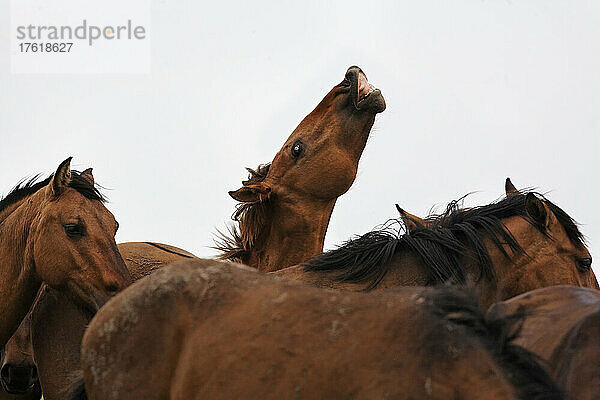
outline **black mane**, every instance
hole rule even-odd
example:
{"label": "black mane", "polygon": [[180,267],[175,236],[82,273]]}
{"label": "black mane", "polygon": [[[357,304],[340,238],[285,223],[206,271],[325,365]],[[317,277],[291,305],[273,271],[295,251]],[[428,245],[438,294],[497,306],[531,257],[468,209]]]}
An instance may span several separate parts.
{"label": "black mane", "polygon": [[[28,180],[22,180],[5,196],[0,201],[0,213],[4,211],[9,206],[35,193],[42,188],[48,185],[53,175],[41,181],[38,181],[40,175],[37,175]],[[91,200],[97,200],[103,203],[106,202],[106,197],[99,191],[97,187],[91,184],[88,180],[81,176],[80,172],[72,170],[71,173],[71,180],[68,186],[76,190],[85,197]]]}
{"label": "black mane", "polygon": [[[504,372],[506,378],[515,389],[519,398],[525,400],[552,400],[567,399],[565,395],[542,366],[542,361],[537,355],[518,345],[514,344],[514,340],[519,336],[522,323],[526,315],[521,310],[511,315],[502,316],[490,314],[485,315],[472,290],[465,290],[461,288],[446,286],[433,289],[427,297],[426,306],[433,315],[450,324],[464,328],[481,342],[488,352],[500,366]],[[456,333],[456,328],[451,331]],[[446,325],[443,329],[449,329]]]}
{"label": "black mane", "polygon": [[[467,274],[461,261],[465,257],[472,257],[480,269],[479,279],[483,278],[492,282],[496,279],[492,261],[484,240],[489,239],[498,250],[508,259],[525,252],[501,220],[516,216],[523,218],[534,226],[525,208],[525,193],[510,195],[488,205],[469,208],[459,208],[460,200],[451,202],[441,215],[431,215],[426,218],[426,227],[419,224],[416,229],[403,234],[404,230],[392,231],[389,226],[349,240],[336,249],[323,253],[304,264],[305,271],[320,272],[333,272],[333,278],[341,282],[358,283],[368,283],[367,290],[375,288],[387,274],[390,268],[390,261],[394,254],[412,252],[422,259],[428,272],[428,285],[440,284],[448,281],[460,284],[466,283]],[[549,201],[542,194],[531,192],[544,201],[565,229],[570,240],[577,245],[583,243],[583,236],[580,232],[575,221],[561,209]],[[510,249],[507,253],[504,244]]]}

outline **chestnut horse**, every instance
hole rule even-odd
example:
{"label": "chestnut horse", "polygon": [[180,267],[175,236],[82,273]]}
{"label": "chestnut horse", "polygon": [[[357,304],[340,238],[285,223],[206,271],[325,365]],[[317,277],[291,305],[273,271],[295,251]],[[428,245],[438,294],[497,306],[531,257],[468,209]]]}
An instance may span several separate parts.
{"label": "chestnut horse", "polygon": [[442,215],[431,215],[423,221],[401,210],[402,218],[409,223],[406,233],[393,231],[387,226],[346,242],[343,246],[316,257],[305,264],[279,270],[276,274],[320,286],[352,290],[367,290],[401,286],[431,286],[449,281],[458,284],[475,282],[482,297],[482,304],[488,305],[540,287],[564,284],[594,288],[598,288],[598,283],[591,267],[591,256],[584,244],[583,237],[575,221],[559,207],[538,193],[509,192],[507,196],[495,203],[471,208],[460,208],[453,201]]}
{"label": "chestnut horse", "polygon": [[240,203],[232,217],[239,225],[232,228],[229,237],[222,234],[215,247],[222,252],[220,259],[240,262],[263,271],[272,271],[300,263],[322,251],[326,230],[337,198],[346,192],[355,180],[359,161],[364,149],[376,115],[386,109],[382,93],[368,82],[365,74],[357,67],[350,67],[346,73],[344,80],[330,91],[310,114],[306,116],[292,133],[270,164],[262,165],[256,170],[248,169],[250,176],[240,189],[228,193]]}
{"label": "chestnut horse", "polygon": [[519,311],[527,317],[515,324],[514,329],[519,331],[519,337],[516,342],[536,354],[544,360],[551,374],[557,383],[564,388],[571,399],[586,400],[600,399],[600,291],[572,286],[554,286],[535,290],[493,305],[487,313],[492,317],[501,317]]}
{"label": "chestnut horse", "polygon": [[[22,369],[29,365],[36,367],[39,374],[38,389],[41,383],[45,400],[63,400],[74,371],[80,370],[80,346],[85,329],[92,317],[84,312],[65,295],[44,285],[26,321],[32,322],[22,324],[7,346],[18,336],[22,338],[22,346],[30,346],[29,357],[22,357],[19,363],[15,362],[15,366]],[[137,280],[152,273],[167,264],[180,260],[195,258],[193,254],[173,246],[150,242],[127,242],[116,245],[133,279]]]}
{"label": "chestnut horse", "polygon": [[[323,290],[258,272],[245,266],[198,259],[173,264],[136,283],[113,298],[97,313],[86,331],[82,344],[82,360],[87,398],[94,400],[143,399],[234,399],[238,398],[271,399],[368,399],[564,399],[544,370],[527,351],[511,343],[505,329],[506,321],[486,319],[472,299],[456,289],[403,288],[366,294]],[[75,395],[66,398],[86,398],[80,381]]]}
{"label": "chestnut horse", "polygon": [[4,346],[18,327],[30,308],[43,281],[69,296],[92,316],[108,298],[130,283],[130,276],[117,249],[114,237],[118,225],[114,217],[103,204],[103,197],[90,181],[91,170],[80,173],[70,170],[70,157],[59,165],[54,175],[43,181],[35,183],[35,179],[16,187],[0,201],[0,261],[3,266],[0,278],[0,297],[2,312],[0,316],[0,346]]}
{"label": "chestnut horse", "polygon": [[28,314],[15,333],[7,343],[0,353],[0,380],[2,387],[0,390],[0,400],[39,400],[41,397],[41,389],[37,374],[37,369],[33,359],[33,351],[30,338],[30,314]]}

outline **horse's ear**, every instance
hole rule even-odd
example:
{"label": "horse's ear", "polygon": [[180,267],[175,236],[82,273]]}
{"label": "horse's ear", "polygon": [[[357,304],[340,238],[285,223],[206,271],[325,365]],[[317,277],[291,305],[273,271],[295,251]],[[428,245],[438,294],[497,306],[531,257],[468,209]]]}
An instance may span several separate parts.
{"label": "horse's ear", "polygon": [[547,228],[549,224],[549,211],[546,206],[536,195],[532,193],[527,193],[525,200],[525,207],[528,214],[537,225],[544,228]]}
{"label": "horse's ear", "polygon": [[50,182],[48,186],[47,192],[50,196],[54,197],[58,197],[68,186],[71,180],[71,176],[70,163],[73,157],[70,157],[65,160],[59,165]]}
{"label": "horse's ear", "polygon": [[426,221],[418,217],[407,212],[403,209],[397,204],[395,206],[400,214],[401,218],[405,225],[408,232],[414,231],[416,229],[420,227],[426,227]]}
{"label": "horse's ear", "polygon": [[90,185],[94,186],[95,181],[92,173],[92,168],[88,168],[81,173],[80,176],[90,183]]}
{"label": "horse's ear", "polygon": [[507,196],[511,195],[518,194],[520,193],[513,184],[510,179],[510,178],[507,177],[505,183],[505,191]]}
{"label": "horse's ear", "polygon": [[268,198],[271,192],[271,188],[262,182],[258,184],[248,185],[243,186],[239,189],[235,191],[229,191],[229,195],[234,199],[238,201],[247,203],[258,202]]}

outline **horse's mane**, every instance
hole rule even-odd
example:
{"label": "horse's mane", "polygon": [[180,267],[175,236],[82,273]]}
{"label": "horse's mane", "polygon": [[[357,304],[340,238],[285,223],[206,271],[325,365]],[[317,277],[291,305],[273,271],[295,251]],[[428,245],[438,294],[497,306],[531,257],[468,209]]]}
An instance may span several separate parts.
{"label": "horse's mane", "polygon": [[[13,204],[35,193],[43,187],[48,185],[53,175],[39,182],[39,174],[28,180],[22,180],[5,196],[0,201],[0,213]],[[81,173],[77,171],[71,170],[71,179],[68,186],[76,190],[85,197],[91,200],[97,200],[104,203],[106,200],[105,196],[99,191],[97,187],[91,184],[88,180],[81,176]]]}
{"label": "horse's mane", "polygon": [[[228,227],[228,234],[218,231],[218,235],[216,239],[214,248],[220,251],[219,259],[247,263],[250,256],[251,250],[259,236],[266,234],[265,229],[265,222],[269,207],[269,199],[265,198],[256,202],[241,202],[236,205],[236,209],[231,217],[233,221],[237,222],[237,226],[232,226]],[[243,186],[248,186],[262,182],[266,178],[271,164],[260,164],[257,169],[245,168],[249,173],[248,179],[242,182]]]}
{"label": "horse's mane", "polygon": [[[486,237],[507,259],[512,257],[503,246],[507,245],[512,255],[524,253],[523,249],[501,220],[518,215],[534,225],[525,208],[525,193],[510,195],[488,205],[469,208],[459,208],[462,199],[451,202],[442,214],[427,216],[425,225],[418,224],[416,229],[403,233],[407,229],[391,230],[389,225],[349,240],[336,249],[321,254],[304,264],[305,271],[320,272],[332,272],[335,280],[343,282],[358,283],[368,283],[367,289],[372,289],[379,284],[389,271],[391,258],[397,253],[414,253],[422,259],[428,273],[428,286],[450,281],[461,284],[466,283],[466,272],[461,261],[465,256],[472,257],[479,267],[480,273],[479,279],[484,278],[492,282],[496,279],[490,254],[485,244]],[[539,193],[530,192],[542,199],[554,214],[574,244],[582,244],[583,238],[575,221],[561,209],[552,203]],[[544,228],[537,226],[543,233],[548,235]],[[403,224],[398,220],[393,220],[398,224]]]}
{"label": "horse's mane", "polygon": [[[541,365],[542,361],[538,356],[513,342],[519,336],[523,321],[526,316],[521,309],[514,314],[503,316],[489,314],[485,315],[472,290],[448,286],[434,288],[426,297],[425,307],[436,317],[448,323],[463,327],[483,344],[487,351],[500,366],[504,372],[506,378],[513,386],[519,398],[525,400],[553,400],[566,399],[565,395]],[[451,329],[447,325],[443,329]],[[451,331],[456,332],[456,328]]]}

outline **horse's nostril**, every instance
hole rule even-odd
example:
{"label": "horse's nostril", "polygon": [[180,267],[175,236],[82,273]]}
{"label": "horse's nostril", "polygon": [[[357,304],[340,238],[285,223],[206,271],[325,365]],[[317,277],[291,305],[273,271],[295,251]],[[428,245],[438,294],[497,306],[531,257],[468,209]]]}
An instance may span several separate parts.
{"label": "horse's nostril", "polygon": [[32,388],[38,380],[37,366],[29,364],[24,365],[16,364],[5,364],[0,371],[0,375],[3,387],[8,393],[15,394],[21,394],[26,392]]}
{"label": "horse's nostril", "polygon": [[0,377],[5,381],[7,381],[9,379],[10,375],[9,371],[10,367],[10,364],[4,364],[0,370]]}

